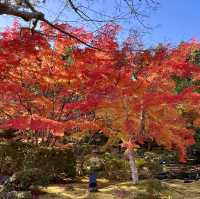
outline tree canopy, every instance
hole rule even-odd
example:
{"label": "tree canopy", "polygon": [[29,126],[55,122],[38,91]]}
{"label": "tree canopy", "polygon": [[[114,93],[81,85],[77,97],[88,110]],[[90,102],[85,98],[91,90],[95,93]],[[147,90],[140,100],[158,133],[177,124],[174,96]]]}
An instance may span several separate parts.
{"label": "tree canopy", "polygon": [[123,142],[123,146],[129,148],[136,148],[147,140],[153,140],[169,149],[178,149],[180,154],[180,161],[186,161],[186,147],[194,143],[193,130],[186,126],[186,118],[183,113],[194,111],[198,116],[193,119],[194,125],[199,126],[199,104],[200,94],[196,91],[200,88],[198,83],[192,84],[177,92],[176,89],[177,83],[173,77],[190,78],[199,83],[199,66],[189,58],[192,53],[200,48],[200,44],[196,41],[181,44],[175,48],[168,46],[161,46],[152,50],[140,51],[131,51],[131,39],[127,39],[122,48],[117,44],[116,35],[120,29],[117,25],[107,24],[97,36],[80,28],[75,28],[67,24],[60,25],[62,29],[75,35],[85,42],[91,42],[94,47],[104,49],[100,51],[87,47],[83,47],[81,43],[52,28],[45,23],[41,25],[44,34],[34,33],[26,29],[21,29],[18,23],[15,24],[1,33],[0,46],[1,51],[0,58],[0,107],[1,129],[15,129],[20,131],[23,139],[27,141],[27,136],[30,132],[39,136],[43,133],[54,136],[61,136],[75,132],[94,132],[99,130],[111,137],[119,137]]}

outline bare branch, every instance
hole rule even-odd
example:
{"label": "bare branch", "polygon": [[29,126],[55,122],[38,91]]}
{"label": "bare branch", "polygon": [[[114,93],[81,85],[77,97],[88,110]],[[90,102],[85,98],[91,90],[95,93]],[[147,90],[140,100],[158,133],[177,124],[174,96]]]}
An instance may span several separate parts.
{"label": "bare branch", "polygon": [[91,48],[98,50],[102,50],[91,45],[86,42],[85,42],[79,38],[72,34],[68,32],[67,32],[61,28],[53,24],[49,21],[47,19],[43,18],[41,21],[45,22],[47,24],[51,27],[59,31],[65,35],[68,36],[73,39],[81,43],[90,48]]}
{"label": "bare branch", "polygon": [[[119,8],[120,12],[114,16],[109,16],[107,12],[97,10],[92,8],[91,4],[86,5],[87,1],[85,0],[81,5],[76,5],[74,0],[65,0],[67,6],[68,4],[71,10],[78,15],[79,19],[84,21],[87,23],[92,23],[98,28],[100,27],[95,23],[103,23],[103,25],[106,23],[113,23],[118,22],[122,20],[130,20],[131,16],[141,25],[145,28],[149,28],[144,24],[142,19],[147,16],[143,13],[146,13],[139,8],[143,8],[146,4],[150,10],[159,0],[120,0],[120,5],[116,9],[116,13]],[[44,0],[34,0],[36,1],[28,0],[0,0],[0,15],[4,14],[18,17],[26,21],[31,21],[33,25],[31,29],[33,32],[37,25],[38,21],[42,21],[46,23],[51,27],[59,31],[63,34],[69,37],[90,48],[105,51],[102,49],[100,49],[93,46],[72,33],[68,32],[60,27],[56,25],[51,21],[46,18],[44,12],[40,12],[35,6],[39,3],[44,3]],[[124,13],[123,11],[124,6],[129,8],[129,13]],[[65,6],[59,13],[59,16],[64,10]],[[92,17],[87,13],[91,13]]]}
{"label": "bare branch", "polygon": [[23,10],[18,10],[20,9],[16,6],[14,6],[10,4],[4,3],[0,3],[0,15],[4,14],[9,15],[16,16],[21,18],[26,21],[31,21],[33,19],[39,19],[44,18],[44,14],[40,12],[37,11],[31,12]]}

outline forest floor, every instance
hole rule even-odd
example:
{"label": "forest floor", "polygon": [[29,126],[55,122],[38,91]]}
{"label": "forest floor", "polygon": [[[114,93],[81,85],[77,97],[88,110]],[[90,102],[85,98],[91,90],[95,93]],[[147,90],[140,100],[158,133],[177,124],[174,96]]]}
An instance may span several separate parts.
{"label": "forest floor", "polygon": [[[105,179],[98,179],[98,192],[94,193],[87,193],[88,185],[88,179],[84,178],[78,182],[65,185],[52,185],[47,188],[43,189],[44,194],[39,196],[39,199],[132,199],[137,198],[144,199],[146,198],[144,194],[147,193],[148,186],[149,182],[148,180],[141,180],[139,184],[135,186],[129,181],[125,182],[112,182]],[[189,198],[194,199],[200,199],[200,181],[194,181],[190,183],[184,183],[183,180],[162,180],[161,183],[164,187],[160,193],[160,199],[187,199]]]}

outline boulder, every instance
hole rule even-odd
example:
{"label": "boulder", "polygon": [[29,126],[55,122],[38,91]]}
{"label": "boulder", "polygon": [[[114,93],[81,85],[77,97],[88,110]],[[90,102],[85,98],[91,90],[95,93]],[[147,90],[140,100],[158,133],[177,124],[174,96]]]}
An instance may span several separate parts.
{"label": "boulder", "polygon": [[12,192],[8,192],[5,194],[5,198],[8,199],[32,199],[32,195],[30,191],[10,191]]}

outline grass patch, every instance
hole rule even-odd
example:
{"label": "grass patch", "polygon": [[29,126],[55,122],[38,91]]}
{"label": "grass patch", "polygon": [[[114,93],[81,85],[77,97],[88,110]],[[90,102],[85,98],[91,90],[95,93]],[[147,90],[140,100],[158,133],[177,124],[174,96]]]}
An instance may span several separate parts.
{"label": "grass patch", "polygon": [[[145,199],[146,195],[148,199],[149,199],[147,193],[152,190],[149,190],[152,184],[152,180],[142,180],[139,184],[135,186],[129,181],[120,183],[118,182],[109,181],[105,179],[98,179],[98,185],[99,191],[96,193],[88,193],[87,191],[88,185],[88,181],[85,177],[78,182],[64,185],[52,185],[48,187],[43,189],[46,194],[40,196],[39,199],[138,199],[141,195],[141,199]],[[159,192],[159,197],[162,199],[183,199],[185,198],[200,199],[200,181],[195,181],[191,183],[185,183],[180,180],[165,180],[167,181],[162,181],[156,182],[154,186],[155,191],[160,185]],[[158,199],[156,198],[150,198],[153,199]]]}

